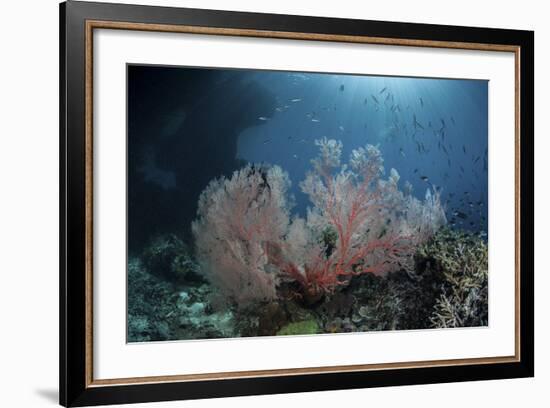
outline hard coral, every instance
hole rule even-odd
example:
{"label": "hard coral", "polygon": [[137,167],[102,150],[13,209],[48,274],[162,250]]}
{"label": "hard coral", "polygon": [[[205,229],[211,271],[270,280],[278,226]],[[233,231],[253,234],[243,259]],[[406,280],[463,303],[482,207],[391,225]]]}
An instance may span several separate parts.
{"label": "hard coral", "polygon": [[176,234],[168,234],[164,235],[159,235],[154,238],[145,249],[142,256],[142,260],[146,269],[152,274],[158,277],[172,281],[192,280],[199,278],[198,273],[198,266],[191,256],[190,252],[184,242]]}
{"label": "hard coral", "polygon": [[441,281],[440,287],[441,293],[437,300],[432,314],[430,318],[433,327],[460,327],[483,326],[488,324],[488,250],[487,243],[477,235],[446,229],[440,232],[428,243],[420,248],[418,255],[418,259],[425,269],[430,269],[440,277]]}

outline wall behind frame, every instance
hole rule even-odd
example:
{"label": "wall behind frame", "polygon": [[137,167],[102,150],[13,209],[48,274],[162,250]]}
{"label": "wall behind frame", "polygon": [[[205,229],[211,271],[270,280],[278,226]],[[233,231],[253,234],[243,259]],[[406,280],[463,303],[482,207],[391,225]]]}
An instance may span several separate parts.
{"label": "wall behind frame", "polygon": [[[28,0],[24,2],[5,2],[0,5],[0,14],[7,17],[0,26],[1,45],[0,84],[0,305],[2,320],[0,342],[0,381],[6,385],[0,395],[0,405],[9,407],[30,406],[39,408],[57,406],[58,360],[58,231],[58,0]],[[339,405],[374,406],[441,407],[488,406],[511,407],[522,406],[541,407],[547,399],[546,384],[550,383],[550,351],[543,345],[550,344],[550,332],[545,311],[550,309],[550,278],[545,257],[550,218],[545,208],[550,198],[545,177],[550,171],[548,159],[550,124],[544,119],[550,85],[549,76],[540,74],[536,79],[535,117],[540,118],[535,125],[536,138],[536,211],[536,265],[536,377],[532,379],[492,381],[299,394],[136,405],[146,407],[282,407],[330,407]],[[337,2],[274,0],[259,2],[243,0],[132,0],[119,2],[320,16],[525,29],[535,30],[536,73],[550,72],[550,54],[546,51],[550,38],[550,27],[546,25],[544,1],[526,0],[522,2],[504,0],[443,2],[434,0],[417,1],[365,2],[342,0]]]}

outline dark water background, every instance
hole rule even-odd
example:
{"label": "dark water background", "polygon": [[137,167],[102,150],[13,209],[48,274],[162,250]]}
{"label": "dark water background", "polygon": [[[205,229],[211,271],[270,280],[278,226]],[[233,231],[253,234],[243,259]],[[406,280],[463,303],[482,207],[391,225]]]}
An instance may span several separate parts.
{"label": "dark water background", "polygon": [[475,80],[413,78],[280,72],[270,71],[143,66],[128,66],[128,234],[130,251],[138,251],[158,233],[174,232],[190,239],[189,226],[195,215],[198,196],[212,178],[230,174],[247,162],[264,162],[280,165],[290,176],[296,203],[295,212],[304,213],[309,203],[299,186],[318,151],[313,140],[324,137],[341,140],[344,146],[342,160],[346,162],[351,150],[369,143],[378,145],[384,157],[386,173],[393,167],[399,172],[401,189],[407,180],[413,185],[413,193],[421,199],[431,185],[440,188],[450,227],[487,234],[488,166],[488,81]]}

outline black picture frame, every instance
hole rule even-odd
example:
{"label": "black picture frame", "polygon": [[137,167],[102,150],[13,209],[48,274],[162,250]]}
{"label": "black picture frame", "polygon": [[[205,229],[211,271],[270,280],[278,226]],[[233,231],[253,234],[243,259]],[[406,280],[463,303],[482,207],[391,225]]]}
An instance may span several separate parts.
{"label": "black picture frame", "polygon": [[[534,33],[529,31],[311,17],[114,4],[68,1],[60,5],[60,282],[60,403],[65,406],[80,406],[283,393],[434,383],[528,377],[534,376]],[[520,68],[518,77],[517,128],[522,140],[516,151],[517,182],[516,199],[521,205],[517,222],[516,245],[522,248],[515,266],[519,268],[517,302],[519,324],[517,328],[519,358],[515,361],[486,364],[469,363],[377,370],[310,373],[278,376],[274,375],[237,378],[94,385],[89,372],[89,309],[91,301],[86,272],[89,237],[87,230],[87,192],[86,157],[89,153],[86,142],[87,117],[86,112],[86,31],[88,21],[99,21],[186,26],[293,33],[310,33],[331,36],[352,36],[417,41],[505,46],[516,48]]]}

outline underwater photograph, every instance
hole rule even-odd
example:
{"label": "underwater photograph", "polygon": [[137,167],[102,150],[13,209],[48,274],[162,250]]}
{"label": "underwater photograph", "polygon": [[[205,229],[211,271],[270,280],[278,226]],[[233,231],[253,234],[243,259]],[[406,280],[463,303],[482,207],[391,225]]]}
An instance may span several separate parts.
{"label": "underwater photograph", "polygon": [[488,326],[488,80],[402,77],[221,68],[204,68],[129,64],[127,74],[127,342],[137,342],[294,335],[312,335],[393,330],[445,329]]}

